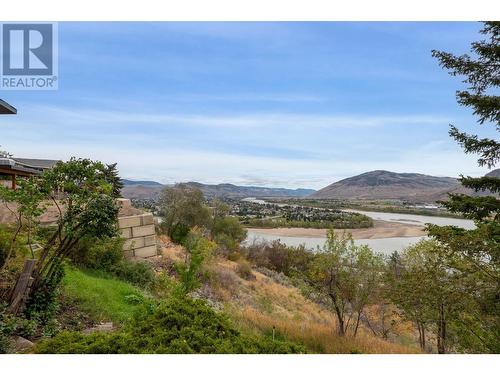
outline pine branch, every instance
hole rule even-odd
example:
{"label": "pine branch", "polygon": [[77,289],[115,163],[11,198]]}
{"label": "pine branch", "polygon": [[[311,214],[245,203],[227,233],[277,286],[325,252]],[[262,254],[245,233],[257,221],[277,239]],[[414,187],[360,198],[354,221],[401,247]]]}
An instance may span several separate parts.
{"label": "pine branch", "polygon": [[469,219],[481,221],[491,218],[495,220],[499,220],[500,206],[500,200],[492,196],[480,197],[474,197],[463,194],[449,194],[450,200],[448,201],[439,201],[438,203],[442,204],[450,211],[454,213],[460,213]]}
{"label": "pine branch", "polygon": [[500,193],[500,179],[495,177],[489,177],[485,176],[480,178],[464,177],[462,176],[460,180],[463,186],[475,190],[476,192],[481,191],[488,191],[494,193]]}
{"label": "pine branch", "polygon": [[490,168],[494,167],[499,160],[500,162],[500,143],[492,139],[486,138],[479,139],[477,135],[470,135],[464,132],[460,132],[455,126],[451,125],[449,133],[464,149],[466,153],[473,153],[480,154],[480,158],[478,160],[479,165],[482,166],[486,165]]}

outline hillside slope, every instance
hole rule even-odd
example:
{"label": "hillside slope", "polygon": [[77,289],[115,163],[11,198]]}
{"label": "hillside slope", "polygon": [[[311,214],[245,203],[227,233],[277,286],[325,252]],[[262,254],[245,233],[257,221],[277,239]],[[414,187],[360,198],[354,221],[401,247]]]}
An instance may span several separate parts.
{"label": "hillside slope", "polygon": [[[315,192],[315,190],[309,189],[296,189],[274,188],[247,186],[239,186],[231,184],[222,184],[212,185],[195,182],[181,183],[201,190],[207,198],[219,197],[220,198],[239,198],[254,197],[258,198],[267,197],[305,197]],[[157,199],[162,189],[168,186],[152,181],[137,181],[123,180],[124,186],[122,190],[122,194],[125,198],[146,199]]]}
{"label": "hillside slope", "polygon": [[437,198],[446,198],[445,192],[452,190],[458,187],[459,183],[457,179],[448,177],[438,177],[415,173],[398,173],[381,170],[368,172],[333,183],[311,195],[310,198],[325,199],[396,199],[420,201],[433,201]]}

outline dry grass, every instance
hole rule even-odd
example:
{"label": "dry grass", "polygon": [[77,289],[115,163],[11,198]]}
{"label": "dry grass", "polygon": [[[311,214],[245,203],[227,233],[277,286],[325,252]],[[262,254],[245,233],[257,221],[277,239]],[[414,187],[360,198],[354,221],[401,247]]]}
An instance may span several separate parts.
{"label": "dry grass", "polygon": [[[207,271],[211,276],[204,287],[211,288],[211,295],[215,296],[225,307],[225,311],[242,329],[261,334],[271,334],[274,326],[276,335],[282,335],[291,340],[304,344],[311,352],[324,353],[414,353],[419,351],[411,347],[394,343],[375,336],[365,327],[361,328],[356,338],[350,337],[340,337],[336,332],[336,320],[334,315],[326,309],[304,297],[297,288],[280,284],[269,277],[255,270],[251,271],[253,276],[249,278],[243,278],[238,275],[238,263],[222,258],[214,258],[206,267]],[[183,259],[184,252],[183,247],[169,244],[163,251],[163,256],[173,260]],[[169,240],[164,238],[162,242],[167,245]],[[403,326],[403,330],[412,329]]]}
{"label": "dry grass", "polygon": [[310,321],[283,319],[271,316],[251,308],[245,308],[239,314],[239,321],[243,328],[249,329],[255,332],[262,332],[270,335],[274,326],[277,335],[282,335],[290,340],[302,343],[312,352],[323,353],[380,353],[387,354],[416,353],[410,348],[383,340],[365,332],[360,332],[357,337],[342,337],[335,333],[336,325],[334,320],[324,323],[319,323]]}

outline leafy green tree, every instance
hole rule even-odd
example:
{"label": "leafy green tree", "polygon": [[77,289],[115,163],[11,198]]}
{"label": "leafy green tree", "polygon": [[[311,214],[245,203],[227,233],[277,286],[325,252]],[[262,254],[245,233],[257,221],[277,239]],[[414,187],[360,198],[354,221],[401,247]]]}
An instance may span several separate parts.
{"label": "leafy green tree", "polygon": [[212,238],[219,246],[223,251],[227,251],[229,252],[237,250],[241,242],[245,239],[247,234],[245,229],[237,217],[229,216],[230,208],[228,205],[216,198],[212,202],[212,219],[210,233]]}
{"label": "leafy green tree", "polygon": [[159,199],[159,213],[162,218],[162,226],[170,237],[176,242],[182,242],[188,234],[191,228],[196,227],[205,228],[209,226],[210,220],[210,210],[204,203],[203,193],[199,189],[191,187],[187,185],[180,184],[173,187],[166,187],[162,192]]}
{"label": "leafy green tree", "polygon": [[4,186],[0,186],[0,199],[16,219],[16,228],[8,251],[3,260],[0,270],[3,270],[7,265],[12,254],[18,237],[22,230],[26,228],[28,245],[34,259],[34,255],[32,245],[32,233],[38,224],[38,220],[44,209],[42,202],[44,196],[38,179],[32,177],[27,179],[19,180],[17,189],[11,189]]}
{"label": "leafy green tree", "polygon": [[183,293],[188,293],[199,287],[199,280],[200,272],[204,263],[212,254],[216,247],[216,244],[202,236],[199,229],[192,229],[185,240],[186,256],[184,263],[179,263],[177,269],[180,275],[180,279]]}
{"label": "leafy green tree", "polygon": [[247,231],[236,217],[226,217],[215,220],[212,227],[212,234],[213,238],[218,245],[229,251],[237,250],[241,242],[245,239],[247,235]]}
{"label": "leafy green tree", "polygon": [[473,302],[469,297],[472,292],[470,283],[449,267],[449,256],[444,250],[444,246],[435,240],[424,240],[406,249],[401,259],[402,267],[399,276],[392,279],[391,299],[399,308],[404,317],[414,322],[419,332],[419,342],[422,350],[426,351],[426,331],[432,330],[436,339],[437,352],[443,354],[453,348],[456,335],[460,333],[461,329],[459,323],[462,315],[467,314],[473,307]]}
{"label": "leafy green tree", "polygon": [[[112,191],[112,185],[108,182],[104,173],[105,167],[101,162],[92,161],[88,159],[76,159],[72,158],[69,162],[58,162],[53,168],[44,172],[41,176],[24,180],[21,187],[6,197],[17,203],[19,212],[26,217],[36,217],[43,209],[46,202],[51,202],[58,209],[59,213],[56,229],[46,242],[38,254],[32,275],[33,280],[29,291],[28,310],[33,311],[32,305],[36,305],[38,309],[43,309],[46,304],[50,303],[54,291],[62,276],[62,263],[84,238],[109,238],[118,234],[116,226],[118,209]],[[17,311],[18,306],[11,306],[13,311]]]}
{"label": "leafy green tree", "polygon": [[[462,186],[478,191],[485,191],[495,194],[488,196],[472,196],[464,194],[450,194],[449,201],[440,202],[452,212],[462,214],[466,217],[474,220],[477,228],[473,230],[465,230],[454,227],[440,227],[433,225],[428,226],[429,234],[443,243],[448,251],[449,265],[473,284],[476,289],[474,295],[479,308],[466,326],[462,343],[467,349],[471,350],[495,352],[499,350],[500,333],[500,201],[497,194],[500,193],[500,179],[488,176],[477,178],[461,177]],[[457,91],[457,100],[459,104],[473,110],[479,124],[495,126],[496,131],[500,131],[500,98],[497,94],[500,81],[500,56],[499,52],[500,30],[500,22],[486,22],[481,32],[487,39],[472,43],[472,56],[468,55],[456,56],[450,53],[439,51],[433,51],[433,56],[437,58],[441,66],[449,71],[452,76],[462,76],[469,88]],[[459,131],[457,127],[451,125],[450,134],[463,148],[465,152],[479,155],[478,162],[480,166],[495,167],[500,159],[500,141],[490,138],[485,138]]]}
{"label": "leafy green tree", "polygon": [[376,293],[380,279],[383,263],[381,257],[376,255],[366,246],[358,246],[354,244],[351,234],[343,234],[340,238],[332,229],[327,232],[327,240],[325,246],[318,250],[307,276],[307,280],[324,303],[331,307],[337,317],[338,329],[339,334],[343,336],[351,330],[355,336],[358,330],[360,319],[366,306]]}

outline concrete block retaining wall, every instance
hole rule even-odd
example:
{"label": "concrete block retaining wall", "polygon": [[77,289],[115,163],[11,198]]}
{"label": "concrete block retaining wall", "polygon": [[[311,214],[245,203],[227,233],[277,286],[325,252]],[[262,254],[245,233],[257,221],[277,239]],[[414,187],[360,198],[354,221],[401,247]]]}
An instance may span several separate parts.
{"label": "concrete block retaining wall", "polygon": [[[158,255],[157,254],[157,247],[154,220],[152,213],[142,213],[125,216],[119,216],[118,221],[119,228],[122,237],[126,239],[123,248],[126,257],[135,257],[146,258]],[[123,207],[128,207],[130,201],[126,202],[120,202]]]}

